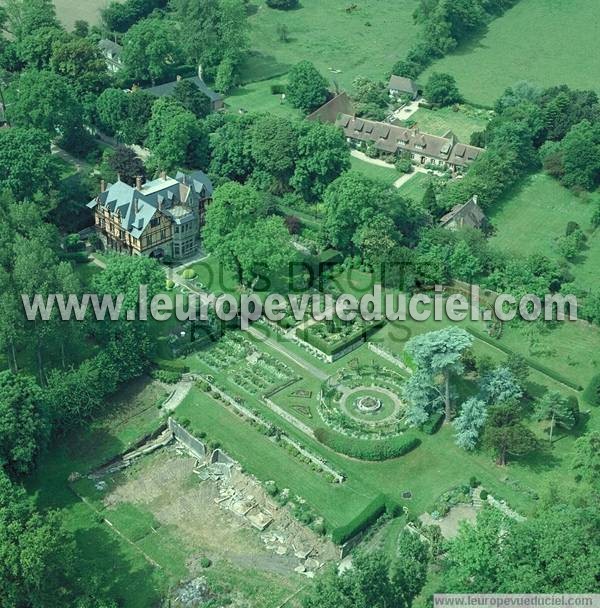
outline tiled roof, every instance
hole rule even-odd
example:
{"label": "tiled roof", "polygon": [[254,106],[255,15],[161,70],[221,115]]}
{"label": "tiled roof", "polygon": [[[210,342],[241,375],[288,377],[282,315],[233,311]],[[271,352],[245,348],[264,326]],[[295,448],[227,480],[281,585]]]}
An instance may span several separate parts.
{"label": "tiled roof", "polygon": [[[167,97],[172,95],[179,81],[178,79],[167,83],[144,89],[144,91],[156,97]],[[204,81],[197,76],[194,77],[182,79],[183,80],[191,82],[193,84],[213,102],[219,101],[223,99],[223,96],[208,87]]]}
{"label": "tiled roof", "polygon": [[393,153],[403,150],[442,160],[457,165],[467,165],[473,162],[484,150],[475,146],[459,143],[451,132],[448,137],[441,137],[423,133],[417,130],[355,117],[343,113],[336,121],[336,125],[342,128],[346,137],[356,140],[374,143],[377,148],[386,152]]}
{"label": "tiled roof", "polygon": [[413,94],[411,95],[416,95],[418,91],[416,83],[412,80],[408,78],[394,75],[390,77],[389,85],[388,86],[389,90],[395,90]]}

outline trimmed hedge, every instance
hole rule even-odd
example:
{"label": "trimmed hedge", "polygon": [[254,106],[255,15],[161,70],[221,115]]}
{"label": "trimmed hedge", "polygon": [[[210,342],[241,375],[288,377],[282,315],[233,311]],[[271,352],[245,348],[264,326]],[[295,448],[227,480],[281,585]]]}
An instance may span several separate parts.
{"label": "trimmed hedge", "polygon": [[596,374],[592,379],[585,390],[583,394],[583,399],[588,403],[595,406],[600,406],[600,374]]}
{"label": "trimmed hedge", "polygon": [[[574,390],[579,391],[583,390],[582,386],[573,382],[564,376],[528,357],[524,356],[523,358],[530,367],[548,376],[558,382]],[[513,350],[507,347],[485,333],[475,329],[467,327],[466,330],[475,337],[499,349],[509,356],[515,354]]]}
{"label": "trimmed hedge", "polygon": [[385,321],[382,320],[373,322],[370,326],[360,328],[355,332],[351,334],[341,341],[334,344],[330,344],[320,337],[311,332],[311,327],[309,326],[302,329],[297,329],[296,334],[298,337],[327,355],[332,356],[344,350],[358,341],[366,341],[369,336],[383,325]]}
{"label": "trimmed hedge", "polygon": [[362,512],[357,515],[349,522],[332,530],[332,541],[339,545],[343,544],[349,540],[367,529],[372,525],[386,512],[393,514],[397,513],[400,505],[384,494],[379,494]]}
{"label": "trimmed hedge", "polygon": [[333,450],[344,455],[366,461],[382,461],[403,456],[420,445],[420,439],[410,433],[406,433],[400,436],[383,440],[369,440],[357,439],[343,435],[330,429],[321,427],[314,431],[315,437],[319,442]]}
{"label": "trimmed hedge", "polygon": [[444,412],[434,412],[429,418],[422,426],[421,429],[425,434],[431,435],[435,434],[441,427],[444,421],[445,417]]}

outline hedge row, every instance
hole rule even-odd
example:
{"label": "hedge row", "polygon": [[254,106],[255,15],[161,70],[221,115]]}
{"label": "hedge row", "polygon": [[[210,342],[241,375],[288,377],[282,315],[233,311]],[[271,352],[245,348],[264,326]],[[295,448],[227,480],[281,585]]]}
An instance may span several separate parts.
{"label": "hedge row", "polygon": [[593,377],[583,394],[583,399],[588,403],[595,406],[600,406],[600,374],[598,374]]}
{"label": "hedge row", "polygon": [[324,445],[339,453],[358,459],[370,461],[381,461],[399,457],[408,453],[420,445],[420,439],[408,432],[400,436],[383,440],[373,440],[355,439],[326,428],[321,427],[316,429],[314,433],[317,440]]}
{"label": "hedge row", "polygon": [[434,412],[429,418],[422,426],[421,429],[425,434],[431,435],[435,434],[441,427],[445,419],[445,412]]}
{"label": "hedge row", "polygon": [[[527,364],[532,368],[548,376],[556,381],[578,391],[584,390],[582,386],[574,382],[562,375],[526,356],[524,358]],[[473,336],[499,349],[508,355],[512,355],[515,354],[513,350],[507,347],[485,333],[472,328],[466,328]]]}
{"label": "hedge row", "polygon": [[396,516],[401,508],[399,504],[394,501],[384,494],[379,494],[365,509],[346,524],[333,529],[331,534],[333,542],[340,545],[346,542],[367,529],[372,525],[386,512]]}
{"label": "hedge row", "polygon": [[296,334],[298,337],[327,355],[332,356],[344,350],[359,341],[366,341],[370,335],[384,324],[383,320],[373,322],[369,327],[362,327],[340,342],[334,344],[330,344],[320,337],[311,332],[311,327],[309,326],[303,329],[297,329]]}

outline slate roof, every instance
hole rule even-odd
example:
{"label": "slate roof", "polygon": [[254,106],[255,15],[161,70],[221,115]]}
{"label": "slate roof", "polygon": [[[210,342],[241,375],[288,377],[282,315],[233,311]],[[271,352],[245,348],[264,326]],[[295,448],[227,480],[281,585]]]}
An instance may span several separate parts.
{"label": "slate roof", "polygon": [[[194,77],[182,79],[191,82],[214,103],[215,102],[223,100],[224,97],[210,88],[202,79],[195,75]],[[156,97],[161,97],[172,96],[175,88],[179,81],[177,80],[170,82],[144,89],[144,91]]]}
{"label": "slate roof", "polygon": [[186,215],[181,209],[187,209],[189,214],[198,201],[212,196],[213,188],[211,181],[201,170],[190,174],[178,173],[175,178],[163,177],[145,183],[139,190],[121,181],[111,184],[86,206],[91,209],[95,209],[99,205],[108,209],[111,213],[120,215],[122,228],[135,238],[139,238],[159,209],[171,216],[176,223],[180,222]]}
{"label": "slate roof", "polygon": [[480,148],[458,142],[457,138],[450,131],[443,137],[422,133],[418,130],[356,117],[347,114],[343,114],[338,117],[335,124],[342,128],[346,137],[356,140],[374,143],[376,148],[385,152],[392,153],[405,150],[409,152],[435,158],[459,166],[464,166],[473,162],[484,150]]}
{"label": "slate roof", "polygon": [[408,93],[412,95],[412,96],[416,96],[418,92],[418,88],[416,83],[412,80],[408,78],[394,75],[392,75],[389,82],[388,87],[390,91],[398,91]]}
{"label": "slate roof", "polygon": [[477,200],[477,196],[474,196],[465,203],[457,205],[440,219],[440,224],[443,228],[453,222],[463,227],[481,228],[487,219],[484,213],[479,206]]}
{"label": "slate roof", "polygon": [[107,54],[110,53],[114,58],[119,57],[122,53],[123,47],[117,43],[109,39],[102,39],[97,43],[103,53]]}

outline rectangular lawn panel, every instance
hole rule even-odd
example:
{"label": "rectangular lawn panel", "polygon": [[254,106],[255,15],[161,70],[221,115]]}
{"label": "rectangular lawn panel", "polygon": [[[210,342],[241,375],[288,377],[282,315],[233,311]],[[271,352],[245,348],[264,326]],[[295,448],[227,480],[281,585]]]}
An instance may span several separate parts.
{"label": "rectangular lawn panel", "polygon": [[444,136],[450,129],[458,138],[460,142],[469,143],[471,134],[477,131],[481,131],[485,129],[488,122],[488,112],[485,110],[473,108],[469,106],[460,105],[457,112],[454,107],[448,107],[434,110],[422,108],[412,115],[409,120],[415,122],[415,126],[422,132],[438,136]]}
{"label": "rectangular lawn panel", "polygon": [[431,72],[447,72],[455,77],[461,92],[467,100],[474,103],[492,105],[507,87],[524,80],[546,86],[566,84],[573,88],[600,90],[600,64],[595,53],[589,51],[597,47],[598,35],[598,4],[587,0],[574,0],[559,2],[555,0],[521,0],[503,16],[493,21],[483,36],[461,47],[454,53],[436,62],[419,79],[425,83]]}
{"label": "rectangular lawn panel", "polygon": [[373,164],[352,156],[351,159],[351,168],[356,171],[373,180],[391,186],[401,175],[392,167],[385,167]]}

